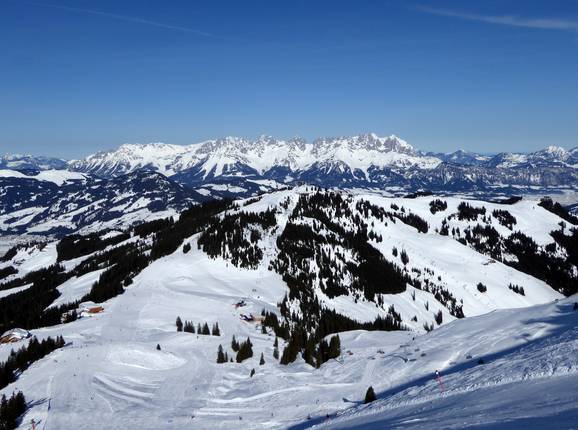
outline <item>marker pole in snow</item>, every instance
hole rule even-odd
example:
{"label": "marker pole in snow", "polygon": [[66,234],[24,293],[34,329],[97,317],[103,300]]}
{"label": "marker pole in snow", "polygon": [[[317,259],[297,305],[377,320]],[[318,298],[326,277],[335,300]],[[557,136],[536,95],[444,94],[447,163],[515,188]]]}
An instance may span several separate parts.
{"label": "marker pole in snow", "polygon": [[444,386],[443,381],[439,372],[439,371],[436,370],[435,373],[436,379],[439,385],[441,392],[443,393],[445,389]]}

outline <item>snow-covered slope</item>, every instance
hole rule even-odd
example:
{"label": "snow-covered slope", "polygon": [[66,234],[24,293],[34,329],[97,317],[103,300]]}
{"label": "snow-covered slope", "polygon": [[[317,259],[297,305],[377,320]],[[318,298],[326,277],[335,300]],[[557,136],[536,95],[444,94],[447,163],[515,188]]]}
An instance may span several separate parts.
{"label": "snow-covered slope", "polygon": [[[317,425],[305,423],[294,428],[361,429],[392,428],[401,429],[451,429],[474,428],[511,429],[574,429],[578,422],[578,312],[573,310],[576,297],[556,303],[517,310],[506,310],[450,324],[428,335],[418,337],[400,346],[396,353],[410,359],[406,364],[393,357],[381,357],[373,352],[380,343],[368,344],[365,353],[378,361],[370,383],[378,394],[378,400],[368,405],[345,407],[337,414]],[[436,370],[440,371],[443,390],[433,374]],[[352,401],[362,400],[362,391]]]}
{"label": "snow-covered slope", "polygon": [[[576,312],[571,311],[572,303],[557,291],[560,287],[522,272],[525,253],[509,246],[507,240],[519,230],[531,237],[545,258],[574,259],[573,253],[548,234],[564,225],[564,237],[571,233],[572,225],[537,204],[524,201],[509,205],[468,200],[468,210],[459,198],[388,198],[371,194],[358,195],[302,186],[228,204],[220,201],[184,212],[177,220],[145,224],[124,233],[106,232],[86,240],[75,238],[35,250],[33,246],[15,250],[0,266],[14,266],[19,272],[11,281],[35,268],[61,262],[50,282],[42,281],[0,299],[0,309],[8,312],[6,299],[27,314],[38,299],[47,307],[64,306],[61,311],[88,308],[74,301],[100,299],[103,310],[65,324],[29,327],[39,337],[63,335],[68,345],[35,363],[1,393],[22,390],[31,405],[20,428],[27,429],[32,418],[45,429],[104,428],[166,429],[304,428],[328,419],[344,428],[390,418],[392,408],[398,426],[418,425],[411,419],[438,419],[460,428],[449,415],[429,404],[449,407],[454,398],[462,405],[477,395],[495,394],[509,406],[499,389],[514,395],[541,388],[541,407],[536,403],[506,408],[503,418],[546,417],[548,409],[558,411],[560,421],[575,411],[577,358]],[[314,368],[301,356],[286,366],[273,357],[275,335],[271,325],[261,326],[262,311],[273,314],[296,334],[301,326],[330,336],[344,326],[357,328],[341,332],[341,355]],[[241,341],[250,336],[254,356],[242,362],[215,363],[219,344],[233,358],[232,335]],[[476,225],[493,227],[503,242],[502,254],[491,257],[497,248],[482,248],[473,229]],[[220,336],[175,331],[176,316],[195,324],[219,324]],[[398,318],[407,331],[364,331],[361,323],[373,324],[377,319]],[[371,384],[381,400],[370,409],[357,406]],[[492,423],[496,419],[486,401],[474,423]],[[432,371],[441,370],[447,392],[440,396]],[[28,299],[25,291],[47,291],[58,290],[51,300],[44,294]],[[293,335],[279,340],[280,354],[293,342]],[[7,358],[13,345],[0,345],[0,362]],[[562,399],[562,386],[571,387]],[[262,352],[265,364],[258,364]]]}

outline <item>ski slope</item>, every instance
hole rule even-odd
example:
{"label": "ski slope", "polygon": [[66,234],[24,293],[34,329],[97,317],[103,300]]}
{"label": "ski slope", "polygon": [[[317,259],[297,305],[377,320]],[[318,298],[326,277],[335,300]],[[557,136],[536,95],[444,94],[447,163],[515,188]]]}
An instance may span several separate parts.
{"label": "ski slope", "polygon": [[[377,428],[404,429],[474,428],[479,429],[576,429],[578,425],[578,311],[572,310],[577,296],[557,303],[532,307],[521,310],[505,310],[453,323],[411,342],[409,348],[416,357],[422,351],[428,355],[405,365],[386,380],[377,380],[375,384],[378,400],[368,405],[357,406],[311,427],[322,429],[373,429]],[[434,377],[435,369],[442,373],[443,392]],[[478,364],[479,359],[484,360],[485,364]],[[308,424],[297,428],[309,428]]]}

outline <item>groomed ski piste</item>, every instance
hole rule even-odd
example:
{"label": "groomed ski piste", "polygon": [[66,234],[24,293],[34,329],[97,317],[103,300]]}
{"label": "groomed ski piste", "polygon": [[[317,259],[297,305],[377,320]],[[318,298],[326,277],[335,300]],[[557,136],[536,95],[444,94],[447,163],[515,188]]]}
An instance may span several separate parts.
{"label": "groomed ski piste", "polygon": [[[264,260],[256,270],[238,268],[223,258],[210,259],[196,244],[198,234],[185,240],[193,245],[187,254],[182,249],[155,261],[135,277],[124,293],[102,304],[104,311],[66,324],[31,331],[39,338],[63,335],[68,344],[32,365],[13,383],[1,391],[6,395],[22,389],[30,405],[19,428],[29,430],[34,419],[37,429],[208,429],[363,428],[576,428],[578,424],[578,311],[572,310],[576,297],[565,298],[542,282],[501,263],[487,264],[488,258],[450,238],[433,233],[437,218],[424,209],[432,198],[394,199],[368,195],[359,197],[387,207],[394,202],[426,217],[431,229],[426,235],[401,222],[382,229],[383,242],[374,245],[390,258],[392,245],[407,250],[412,267],[431,267],[451,291],[464,301],[465,319],[455,320],[431,294],[416,289],[417,300],[428,301],[432,307],[426,312],[421,301],[415,304],[410,291],[388,297],[411,330],[388,332],[358,330],[340,333],[342,356],[315,369],[301,359],[284,366],[273,358],[274,333],[263,334],[259,325],[241,320],[242,314],[260,314],[263,309],[274,312],[288,290],[280,275],[266,268],[274,253],[275,235],[263,237]],[[561,220],[529,201],[506,207],[517,217],[519,226],[541,244],[548,242],[548,234]],[[356,319],[370,321],[383,311],[372,303],[337,297],[324,304]],[[252,339],[254,356],[240,363],[215,363],[219,344],[234,358],[230,345],[233,334],[239,340]],[[209,336],[175,331],[176,316],[197,323],[219,324],[221,336]],[[70,279],[58,289],[69,300],[78,299],[88,291],[96,275],[89,273],[86,279]],[[288,190],[265,196],[259,201],[240,209],[262,211],[304,191]],[[438,309],[444,310],[444,323],[427,334],[420,325]],[[368,405],[362,404],[368,386],[374,387],[378,400]],[[25,342],[0,346],[0,361],[4,361],[12,350]],[[507,284],[514,281],[527,289],[525,297],[508,290]],[[475,285],[481,281],[489,288],[485,296],[475,291]],[[50,244],[41,255],[46,266],[53,252]],[[459,204],[448,197],[448,213]],[[276,216],[279,226],[287,221],[287,214]],[[410,317],[417,313],[420,324],[411,325]],[[435,370],[440,372],[444,387],[435,379]],[[258,365],[263,352],[266,364]],[[234,307],[242,299],[247,306]],[[491,210],[492,204],[479,202]]]}

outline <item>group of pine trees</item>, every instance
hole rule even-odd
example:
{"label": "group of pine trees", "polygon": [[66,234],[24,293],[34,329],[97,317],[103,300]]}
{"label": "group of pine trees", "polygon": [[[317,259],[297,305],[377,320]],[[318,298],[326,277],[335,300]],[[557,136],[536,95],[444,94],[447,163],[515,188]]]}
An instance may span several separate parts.
{"label": "group of pine trees", "polygon": [[223,349],[222,345],[219,345],[217,355],[216,363],[220,364],[229,362],[229,360],[228,353],[223,351]]}
{"label": "group of pine trees", "polygon": [[252,350],[253,345],[249,337],[244,341],[239,343],[236,339],[234,335],[231,342],[231,348],[236,354],[236,363],[240,363],[249,358],[253,357],[253,348]]}
{"label": "group of pine trees", "polygon": [[196,332],[193,322],[184,320],[184,324],[179,315],[176,320],[176,327],[178,332],[182,332],[195,333],[202,335],[208,335],[219,336],[221,335],[219,326],[217,322],[213,324],[211,330],[206,322],[202,325],[198,322]]}
{"label": "group of pine trees", "polygon": [[[271,328],[277,337],[284,339],[287,343],[280,358],[280,363],[285,364],[291,363],[300,355],[306,362],[315,367],[319,366],[329,359],[339,357],[340,344],[338,336],[333,336],[328,345],[324,339],[329,335],[340,332],[360,329],[365,330],[401,330],[405,329],[401,322],[401,316],[391,305],[385,318],[380,316],[371,322],[361,323],[329,309],[320,307],[318,302],[314,302],[317,307],[313,313],[303,313],[309,317],[304,319],[289,311],[287,295],[279,306],[284,320],[282,323],[276,314],[269,312],[263,311],[263,325]],[[278,341],[276,337],[274,348],[274,356],[276,360],[279,355]]]}
{"label": "group of pine trees", "polygon": [[[385,216],[380,209],[368,203],[357,202],[353,211],[351,202],[338,193],[328,192],[320,192],[313,194],[300,196],[285,228],[277,240],[278,254],[276,258],[271,264],[271,268],[281,274],[289,287],[291,299],[298,298],[302,303],[312,297],[312,292],[318,285],[326,296],[331,298],[357,291],[364,295],[367,300],[373,301],[376,294],[394,294],[404,291],[408,279],[397,266],[389,261],[375,248],[370,243],[370,239],[379,237],[374,234],[369,235],[370,227],[360,215],[366,213],[379,216]],[[313,223],[302,223],[301,219],[312,219]],[[345,256],[353,254],[353,258]],[[314,272],[313,267],[319,268]]]}
{"label": "group of pine trees", "polygon": [[316,345],[314,337],[308,336],[304,333],[294,332],[288,341],[284,349],[280,359],[280,364],[286,365],[295,361],[300,352],[303,359],[309,364],[318,368],[324,363],[331,359],[337,358],[341,353],[341,346],[339,336],[337,335],[331,336],[329,344],[324,338]]}
{"label": "group of pine trees", "polygon": [[57,251],[57,261],[62,261],[69,260],[93,253],[104,249],[109,246],[117,244],[130,238],[130,234],[126,232],[118,234],[106,239],[101,238],[105,232],[93,233],[85,235],[70,235],[65,237],[59,241],[56,247]]}
{"label": "group of pine trees", "polygon": [[244,268],[257,268],[263,257],[262,249],[257,245],[261,237],[259,229],[266,230],[276,226],[275,210],[268,210],[262,213],[242,212],[234,214],[228,214],[218,219],[214,219],[198,238],[198,246],[212,258],[219,256],[228,259],[236,266]]}
{"label": "group of pine trees", "polygon": [[442,212],[446,210],[447,208],[447,202],[443,200],[437,199],[433,199],[435,200],[430,201],[429,205],[430,207],[430,211],[433,215],[434,214],[438,212]]}
{"label": "group of pine trees", "polygon": [[511,230],[513,229],[513,226],[517,224],[517,220],[510,212],[506,210],[497,209],[493,211],[492,212],[492,216],[497,219],[500,224],[506,227]]}
{"label": "group of pine trees", "polygon": [[[436,283],[436,281],[427,277],[424,277],[423,281],[417,277],[412,280],[412,285],[417,289],[428,292],[434,295],[435,299],[446,307],[451,315],[457,318],[464,318],[465,316],[463,310],[463,300],[458,302],[455,296],[448,290],[444,287]],[[435,276],[433,270],[426,268],[422,269],[431,277]],[[421,275],[421,270],[416,268],[412,268],[412,271]],[[426,310],[429,310],[429,304],[426,302]],[[441,281],[441,277],[438,276],[438,281]],[[415,301],[415,297],[413,294],[412,297]]]}
{"label": "group of pine trees", "polygon": [[34,337],[29,341],[28,345],[23,347],[16,351],[12,350],[7,360],[0,364],[0,390],[16,380],[19,374],[26,370],[33,363],[39,360],[49,354],[53,351],[64,346],[65,342],[62,336],[59,336],[55,339],[50,337],[46,338],[41,341]]}
{"label": "group of pine trees", "polygon": [[519,286],[515,284],[511,284],[511,282],[508,286],[508,288],[514,292],[523,296],[525,296],[525,292],[524,288]]}
{"label": "group of pine trees", "polygon": [[20,278],[8,283],[7,287],[12,288],[29,284],[33,284],[22,291],[0,298],[0,333],[16,327],[30,329],[60,323],[60,314],[56,314],[53,309],[46,309],[60,294],[57,289],[58,285],[69,279],[69,275],[65,273],[63,266],[57,264],[30,273]]}
{"label": "group of pine trees", "polygon": [[482,206],[483,207],[477,207],[473,206],[466,202],[461,202],[458,206],[458,210],[457,215],[459,220],[463,220],[474,221],[478,219],[478,215],[486,215],[486,208]]}
{"label": "group of pine trees", "polygon": [[[248,337],[246,341],[239,343],[236,339],[234,335],[231,344],[231,349],[237,353],[235,362],[240,363],[249,358],[253,357],[253,345]],[[228,356],[228,352],[223,349],[222,345],[219,345],[217,353],[217,357],[216,362],[220,364],[234,361]],[[265,365],[265,360],[264,355],[265,354],[261,353],[259,365]],[[254,369],[253,369],[251,377],[254,373]]]}
{"label": "group of pine trees", "polygon": [[16,393],[13,393],[9,399],[3,394],[0,401],[0,430],[12,430],[18,428],[18,419],[26,410],[27,406],[25,398],[22,392],[20,391]]}
{"label": "group of pine trees", "polygon": [[411,212],[409,213],[404,213],[394,212],[394,216],[402,221],[402,222],[415,228],[422,233],[427,233],[429,229],[429,224],[422,218],[418,215]]}

